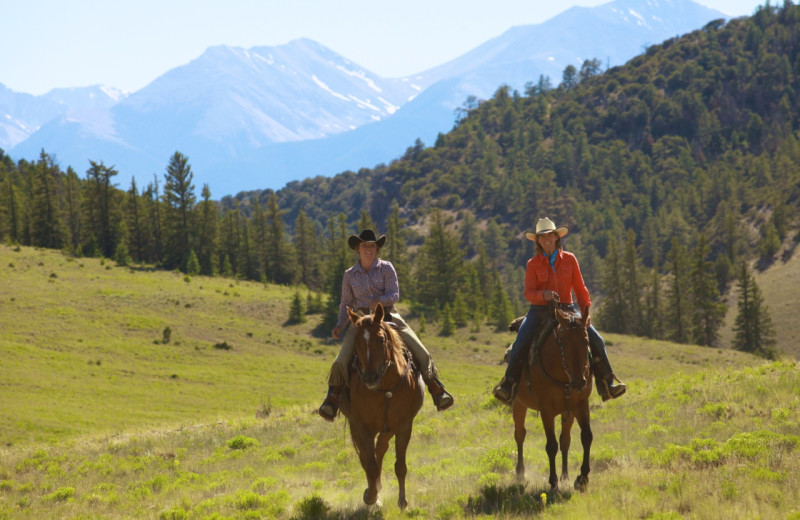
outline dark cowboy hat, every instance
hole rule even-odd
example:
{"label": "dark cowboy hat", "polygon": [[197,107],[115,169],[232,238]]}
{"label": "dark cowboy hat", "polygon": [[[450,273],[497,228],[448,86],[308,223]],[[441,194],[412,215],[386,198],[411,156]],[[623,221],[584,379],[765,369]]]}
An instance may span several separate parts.
{"label": "dark cowboy hat", "polygon": [[363,242],[375,242],[378,248],[382,248],[387,236],[383,235],[378,239],[374,230],[370,229],[365,229],[358,235],[351,235],[348,239],[348,244],[351,249],[356,250],[359,245]]}

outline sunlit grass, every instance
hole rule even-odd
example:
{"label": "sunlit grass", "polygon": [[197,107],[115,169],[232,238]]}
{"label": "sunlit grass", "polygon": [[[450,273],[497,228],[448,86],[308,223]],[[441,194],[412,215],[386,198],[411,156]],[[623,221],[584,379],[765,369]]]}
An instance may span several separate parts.
{"label": "sunlit grass", "polygon": [[[511,415],[489,395],[504,368],[499,362],[511,333],[495,333],[490,327],[445,338],[422,332],[457,403],[453,409],[437,414],[428,397],[416,421],[408,456],[407,494],[410,504],[404,515],[398,510],[393,448],[384,459],[382,508],[362,508],[361,495],[366,483],[343,420],[328,424],[314,413],[325,392],[325,376],[338,345],[310,335],[315,323],[285,327],[292,289],[197,276],[188,283],[174,273],[130,271],[89,259],[69,260],[57,253],[0,247],[0,287],[0,350],[0,403],[0,518],[331,518],[800,518],[797,468],[800,464],[800,367],[793,361],[766,362],[738,352],[607,335],[612,364],[630,388],[624,398],[604,403],[592,395],[592,469],[587,493],[574,492],[571,483],[580,470],[579,426],[574,426],[569,479],[557,494],[549,490],[544,438],[538,416],[529,411],[525,458],[527,482],[520,485],[515,480],[516,451]],[[162,343],[166,326],[171,327],[170,343]],[[232,350],[214,349],[214,344],[225,341]]]}

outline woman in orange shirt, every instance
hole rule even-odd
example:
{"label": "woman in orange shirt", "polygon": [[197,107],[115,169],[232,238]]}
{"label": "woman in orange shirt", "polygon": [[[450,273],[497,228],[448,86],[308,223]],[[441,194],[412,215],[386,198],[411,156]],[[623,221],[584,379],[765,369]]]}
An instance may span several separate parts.
{"label": "woman in orange shirt", "polygon": [[[526,269],[525,284],[525,297],[531,304],[528,313],[519,328],[508,359],[508,366],[503,380],[493,390],[495,397],[505,403],[510,403],[514,394],[514,387],[520,379],[522,365],[519,354],[527,345],[531,344],[535,331],[539,325],[539,312],[553,299],[577,313],[586,313],[591,302],[589,293],[584,283],[577,259],[574,254],[564,251],[561,247],[561,239],[569,230],[565,227],[557,227],[548,217],[537,221],[536,233],[526,233],[527,238],[535,242],[537,254],[528,261]],[[588,333],[593,359],[593,366],[598,392],[603,400],[618,397],[625,393],[626,387],[614,374],[607,356],[605,343],[594,327],[590,325]],[[577,305],[572,302],[573,290],[577,300]]]}

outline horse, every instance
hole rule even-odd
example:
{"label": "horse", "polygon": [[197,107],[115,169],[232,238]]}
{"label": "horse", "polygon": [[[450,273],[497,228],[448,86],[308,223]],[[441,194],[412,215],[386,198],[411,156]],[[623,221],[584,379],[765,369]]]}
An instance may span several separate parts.
{"label": "horse", "polygon": [[384,321],[388,316],[379,303],[372,315],[362,316],[347,308],[349,319],[357,330],[355,337],[355,370],[349,380],[349,399],[343,399],[341,410],[349,422],[352,441],[366,475],[368,487],[364,491],[363,500],[366,505],[376,504],[381,486],[382,463],[390,441],[394,435],[396,456],[395,469],[399,490],[398,506],[404,510],[408,504],[405,491],[405,478],[407,473],[406,454],[412,431],[413,421],[422,406],[424,398],[424,384],[418,371],[414,370],[410,355],[399,334],[390,322]]}
{"label": "horse", "polygon": [[592,376],[589,359],[589,342],[587,330],[590,324],[590,316],[587,308],[583,317],[552,306],[556,324],[552,332],[548,334],[538,353],[532,352],[527,365],[522,373],[512,405],[512,410],[518,455],[516,469],[517,480],[524,480],[523,444],[526,436],[525,421],[527,409],[539,410],[546,437],[546,450],[549,460],[549,484],[554,491],[559,487],[556,472],[556,455],[560,444],[556,441],[554,421],[556,416],[561,415],[562,426],[560,440],[562,459],[562,480],[568,480],[568,454],[571,440],[570,433],[574,420],[580,425],[583,456],[580,474],[575,481],[574,488],[584,492],[588,483],[590,449],[593,438],[590,425],[589,398],[592,391]]}

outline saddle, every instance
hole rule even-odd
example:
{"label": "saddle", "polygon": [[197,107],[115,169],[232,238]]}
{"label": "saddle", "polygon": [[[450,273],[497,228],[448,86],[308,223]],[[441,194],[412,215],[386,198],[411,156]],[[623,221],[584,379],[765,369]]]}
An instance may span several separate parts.
{"label": "saddle", "polygon": [[[528,359],[528,366],[534,365],[538,360],[539,353],[548,335],[553,332],[557,324],[555,316],[555,308],[559,308],[565,311],[572,312],[571,304],[548,304],[547,317],[537,328],[534,333],[532,342],[522,347],[522,351],[519,359]],[[508,329],[513,332],[517,332],[525,316],[520,316],[511,322]],[[509,345],[504,356],[504,362],[508,360],[512,345]]]}

